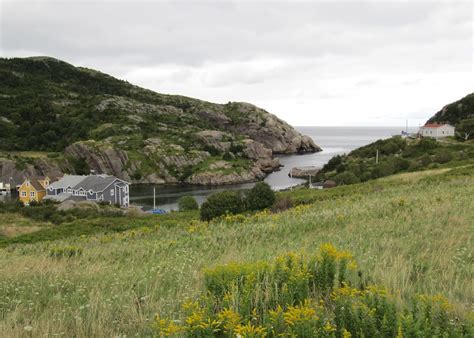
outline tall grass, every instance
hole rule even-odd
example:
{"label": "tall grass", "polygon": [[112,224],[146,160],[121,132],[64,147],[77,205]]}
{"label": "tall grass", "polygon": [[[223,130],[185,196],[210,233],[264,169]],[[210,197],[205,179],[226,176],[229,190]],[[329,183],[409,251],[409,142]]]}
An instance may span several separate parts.
{"label": "tall grass", "polygon": [[[342,188],[343,193],[335,192],[303,191],[294,193],[295,201],[303,195],[306,204],[278,214],[262,213],[251,216],[232,216],[209,224],[187,217],[174,220],[156,218],[139,221],[136,228],[122,232],[89,232],[68,238],[32,244],[16,244],[0,249],[0,337],[56,335],[108,337],[157,334],[154,327],[157,312],[164,318],[181,318],[181,306],[187,299],[197,297],[205,290],[206,270],[224,264],[270,261],[289,252],[311,255],[321,244],[329,242],[341,250],[352,252],[359,266],[355,272],[364,283],[379,285],[393,291],[395,304],[406,304],[415,294],[444,295],[452,305],[454,313],[461,318],[468,317],[473,305],[472,278],[472,226],[474,222],[474,176],[471,168],[454,174],[431,172],[425,175],[417,174],[412,178],[406,173],[401,181],[380,181]],[[59,259],[50,256],[53,248],[79,247],[83,254]],[[121,226],[137,220],[123,217],[119,221]]]}

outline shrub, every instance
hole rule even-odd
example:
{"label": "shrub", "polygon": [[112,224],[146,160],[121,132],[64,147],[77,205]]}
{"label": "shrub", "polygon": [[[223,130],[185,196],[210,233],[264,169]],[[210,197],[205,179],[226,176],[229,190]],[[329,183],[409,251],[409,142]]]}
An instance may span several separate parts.
{"label": "shrub", "polygon": [[271,207],[275,202],[276,198],[274,192],[268,184],[264,182],[258,182],[247,194],[245,199],[245,203],[248,210],[262,210]]}
{"label": "shrub", "polygon": [[345,171],[334,176],[334,180],[336,181],[338,185],[345,184],[353,184],[358,183],[361,181],[360,180],[354,173],[349,171]]}
{"label": "shrub", "polygon": [[338,165],[342,164],[343,157],[341,155],[337,155],[333,157],[324,165],[323,171],[330,171],[335,170]]}
{"label": "shrub", "polygon": [[199,208],[199,206],[197,202],[194,197],[190,196],[183,196],[179,201],[178,203],[179,211],[183,211],[198,210]]}
{"label": "shrub", "polygon": [[449,302],[442,296],[419,295],[412,298],[407,306],[398,306],[396,297],[386,288],[358,283],[359,287],[354,287],[357,278],[354,271],[356,264],[350,252],[338,250],[329,243],[321,246],[318,251],[311,255],[289,253],[269,262],[261,262],[242,264],[233,263],[208,269],[204,273],[204,289],[198,300],[188,300],[182,306],[184,319],[178,322],[156,316],[153,326],[159,336],[172,336],[186,333],[190,337],[216,336],[221,337],[243,336],[250,337],[449,337],[472,336],[472,327],[469,319],[464,321],[456,317]]}
{"label": "shrub", "polygon": [[293,207],[293,202],[291,198],[286,196],[281,198],[280,198],[273,204],[272,209],[271,207],[272,212],[280,212],[284,211]]}
{"label": "shrub", "polygon": [[443,149],[436,153],[434,160],[436,163],[443,164],[449,162],[453,159],[453,157],[452,153],[445,149]]}
{"label": "shrub", "polygon": [[224,192],[219,192],[209,197],[207,201],[202,204],[200,214],[201,220],[205,220],[208,221],[214,218],[227,214],[234,214],[242,212],[245,210],[243,201],[242,197],[240,193],[235,191],[222,191]]}
{"label": "shrub", "polygon": [[420,161],[423,166],[428,166],[432,161],[431,157],[429,156],[431,155],[425,154],[420,158]]}

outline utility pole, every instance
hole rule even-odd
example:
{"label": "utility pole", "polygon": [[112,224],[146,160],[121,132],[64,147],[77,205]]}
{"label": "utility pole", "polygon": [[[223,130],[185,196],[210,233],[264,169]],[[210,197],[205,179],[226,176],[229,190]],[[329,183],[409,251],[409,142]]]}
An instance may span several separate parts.
{"label": "utility pole", "polygon": [[378,148],[376,151],[376,164],[378,164],[379,154]]}
{"label": "utility pole", "polygon": [[[292,181],[292,177],[293,179],[292,174],[292,169],[290,169],[290,177],[291,181]],[[292,186],[292,183],[294,182],[291,182],[290,183],[290,191],[292,191],[293,184]]]}
{"label": "utility pole", "polygon": [[311,188],[312,187],[311,176],[310,174],[309,176],[309,188]]}

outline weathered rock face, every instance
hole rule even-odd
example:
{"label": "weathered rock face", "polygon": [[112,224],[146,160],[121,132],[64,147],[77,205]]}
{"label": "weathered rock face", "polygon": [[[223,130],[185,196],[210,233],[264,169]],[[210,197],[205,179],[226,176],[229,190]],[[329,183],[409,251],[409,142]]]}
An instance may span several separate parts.
{"label": "weathered rock face", "polygon": [[295,167],[290,169],[289,175],[290,175],[295,178],[306,178],[309,176],[315,176],[320,170],[321,169],[313,166],[308,166],[310,167]]}
{"label": "weathered rock face", "polygon": [[204,144],[208,147],[213,148],[222,152],[228,151],[231,146],[231,142],[233,138],[230,134],[221,131],[213,130],[206,130],[196,133],[197,138]]}
{"label": "weathered rock face", "polygon": [[227,124],[226,128],[240,134],[247,135],[249,138],[261,143],[266,147],[272,150],[274,154],[317,152],[322,150],[310,137],[303,135],[297,131],[287,123],[274,115],[267,112],[251,104],[245,103],[237,103],[233,105],[233,109],[237,112],[239,116],[244,116],[245,118],[241,123]]}
{"label": "weathered rock face", "polygon": [[186,183],[196,185],[219,185],[236,184],[249,182],[253,182],[264,178],[266,175],[260,168],[254,167],[249,170],[243,171],[239,173],[235,172],[230,173],[216,172],[204,172],[195,174],[190,177],[186,179]]}
{"label": "weathered rock face", "polygon": [[243,152],[249,159],[260,160],[268,159],[272,157],[272,150],[265,147],[262,143],[254,141],[255,140],[250,139],[246,139],[245,141],[244,139],[244,144],[245,148],[244,148]]}
{"label": "weathered rock face", "polygon": [[34,162],[20,166],[12,160],[0,158],[0,182],[10,183],[14,186],[23,183],[26,177],[47,176],[53,178],[62,176],[64,171],[69,171],[70,167],[65,163],[53,163],[50,161],[41,158],[32,160]]}
{"label": "weathered rock face", "polygon": [[129,161],[127,154],[125,151],[109,146],[102,144],[100,146],[89,142],[77,142],[67,147],[65,150],[65,155],[80,159],[84,159],[87,163],[90,169],[95,171],[97,173],[108,173],[125,180],[130,181],[131,177],[125,168]]}

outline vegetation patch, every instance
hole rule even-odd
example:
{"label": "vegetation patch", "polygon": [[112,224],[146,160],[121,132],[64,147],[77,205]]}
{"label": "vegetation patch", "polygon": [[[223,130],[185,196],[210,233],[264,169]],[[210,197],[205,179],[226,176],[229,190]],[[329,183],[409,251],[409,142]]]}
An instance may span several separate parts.
{"label": "vegetation patch", "polygon": [[195,301],[188,301],[183,304],[183,320],[179,321],[165,319],[158,315],[153,325],[160,336],[170,336],[180,334],[191,336],[219,336],[276,337],[280,336],[291,337],[412,337],[440,335],[445,336],[469,336],[473,333],[470,321],[463,322],[457,319],[447,299],[442,296],[418,295],[413,297],[409,306],[397,306],[395,295],[385,288],[367,284],[362,278],[354,278],[352,273],[357,267],[352,255],[348,252],[337,250],[332,244],[322,244],[317,253],[307,257],[303,254],[292,253],[281,256],[270,262],[261,262],[246,264],[230,264],[205,270],[204,277],[205,292]]}

